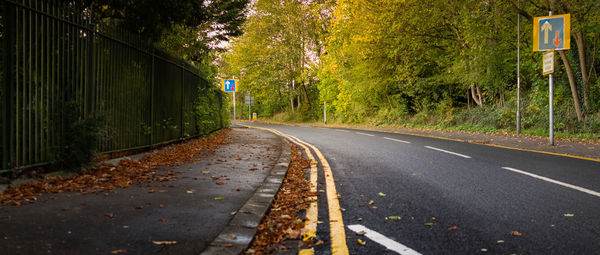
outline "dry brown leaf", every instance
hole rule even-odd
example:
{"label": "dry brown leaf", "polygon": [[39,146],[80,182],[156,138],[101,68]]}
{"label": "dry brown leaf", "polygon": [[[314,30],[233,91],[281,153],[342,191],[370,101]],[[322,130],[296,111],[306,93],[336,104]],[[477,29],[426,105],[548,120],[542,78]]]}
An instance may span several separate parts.
{"label": "dry brown leaf", "polygon": [[115,250],[111,251],[111,254],[116,254],[127,253],[128,251],[124,249],[118,249],[120,250]]}
{"label": "dry brown leaf", "polygon": [[457,226],[451,226],[453,227],[449,227],[448,230],[452,231],[453,230],[457,230],[460,228]]}
{"label": "dry brown leaf", "polygon": [[522,236],[523,234],[517,231],[513,231],[512,230],[511,235],[516,236]]}
{"label": "dry brown leaf", "polygon": [[177,244],[177,241],[153,241],[152,240],[153,244],[158,245],[168,245]]}

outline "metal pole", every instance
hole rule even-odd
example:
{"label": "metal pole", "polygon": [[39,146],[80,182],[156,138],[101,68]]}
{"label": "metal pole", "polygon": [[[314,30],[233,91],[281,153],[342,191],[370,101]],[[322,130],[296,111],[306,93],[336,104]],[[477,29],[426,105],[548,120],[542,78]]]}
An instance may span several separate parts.
{"label": "metal pole", "polygon": [[549,135],[550,145],[554,146],[554,142],[553,123],[553,75],[549,73]]}
{"label": "metal pole", "polygon": [[[554,142],[553,123],[553,75],[549,73],[549,137],[550,145],[554,146]],[[552,16],[552,11],[549,11],[549,16]]]}
{"label": "metal pole", "polygon": [[11,113],[13,103],[12,96],[12,87],[14,82],[14,78],[17,74],[13,74],[13,59],[16,54],[14,49],[16,32],[15,16],[16,8],[10,2],[5,2],[3,17],[4,17],[5,21],[4,25],[6,26],[3,41],[4,58],[2,62],[4,68],[3,93],[3,101],[2,110],[0,110],[2,115],[2,138],[0,139],[2,143],[2,158],[0,166],[0,170],[12,168],[12,155],[11,140],[13,140],[12,131],[13,123]]}
{"label": "metal pole", "polygon": [[[521,126],[520,105],[520,14],[517,14],[518,18],[518,23],[517,44],[517,106],[516,119],[517,117],[516,123],[517,127],[516,128],[517,135],[520,135],[521,131]],[[518,1],[518,7],[520,2],[521,1]]]}
{"label": "metal pole", "polygon": [[327,124],[327,118],[326,111],[327,113],[326,109],[327,105],[326,106],[326,101],[324,101],[324,124]]}
{"label": "metal pole", "polygon": [[[236,118],[236,107],[235,90],[233,92],[233,119],[235,122]],[[237,85],[239,84],[235,84],[236,88],[234,89],[237,89]],[[233,76],[234,81],[235,80],[235,76]]]}

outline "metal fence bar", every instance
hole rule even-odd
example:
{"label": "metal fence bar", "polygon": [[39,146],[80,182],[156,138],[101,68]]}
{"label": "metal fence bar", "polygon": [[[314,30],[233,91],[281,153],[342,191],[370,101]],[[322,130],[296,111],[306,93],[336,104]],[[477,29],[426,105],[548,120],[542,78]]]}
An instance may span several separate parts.
{"label": "metal fence bar", "polygon": [[[74,103],[82,119],[104,116],[109,132],[98,144],[98,152],[120,151],[135,148],[142,148],[204,134],[209,130],[221,128],[222,120],[220,116],[214,116],[214,108],[202,118],[212,118],[204,129],[196,128],[197,120],[194,114],[197,96],[206,98],[207,107],[222,109],[221,93],[198,94],[198,88],[208,86],[199,71],[190,65],[158,51],[135,35],[126,33],[122,29],[102,28],[95,26],[90,17],[74,11],[63,1],[21,0],[0,0],[3,10],[1,22],[3,26],[1,47],[3,52],[0,104],[1,146],[1,156],[0,172],[45,164],[50,160],[49,155],[56,151],[68,138],[65,109]],[[218,117],[219,124],[214,123]]]}

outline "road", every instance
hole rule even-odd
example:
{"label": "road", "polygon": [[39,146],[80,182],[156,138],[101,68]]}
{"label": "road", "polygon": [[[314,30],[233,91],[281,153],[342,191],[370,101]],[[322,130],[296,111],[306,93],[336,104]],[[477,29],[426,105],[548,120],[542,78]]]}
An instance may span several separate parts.
{"label": "road", "polygon": [[[588,160],[424,137],[380,132],[257,123],[243,123],[247,125],[274,129],[312,144],[322,152],[331,167],[342,213],[347,245],[350,254],[455,254],[598,254],[600,245],[600,163]],[[318,218],[320,222],[328,223],[328,198],[324,195],[325,183],[322,172],[319,172]],[[331,254],[329,225],[321,223],[317,228],[317,238],[325,242],[315,247],[315,254]],[[406,247],[403,249],[393,248],[394,244]],[[356,234],[367,228],[366,235]],[[367,242],[362,246],[357,239]]]}

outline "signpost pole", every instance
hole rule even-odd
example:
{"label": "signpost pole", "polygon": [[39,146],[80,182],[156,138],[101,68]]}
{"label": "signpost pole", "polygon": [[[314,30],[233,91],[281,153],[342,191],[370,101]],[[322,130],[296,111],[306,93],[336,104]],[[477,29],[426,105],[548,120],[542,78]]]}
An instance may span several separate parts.
{"label": "signpost pole", "polygon": [[327,113],[326,107],[327,109],[326,101],[324,101],[324,124],[327,124],[327,118],[326,111]]}
{"label": "signpost pole", "polygon": [[[517,51],[517,100],[516,125],[517,125],[516,130],[517,135],[520,135],[521,130],[521,126],[520,105],[520,14],[517,14],[518,18],[518,22]],[[518,1],[518,6],[520,2],[521,1]]]}
{"label": "signpost pole", "polygon": [[[551,146],[554,146],[554,142],[553,123],[553,75],[551,72],[549,75],[549,141]],[[552,11],[549,11],[549,16],[552,16]],[[554,60],[555,59],[551,60],[554,61]]]}
{"label": "signpost pole", "polygon": [[[234,92],[233,90],[233,119],[235,122],[236,118],[236,99],[235,94],[236,96],[235,90],[238,88],[235,88]],[[233,80],[235,80],[235,76],[233,76]],[[236,85],[237,87],[237,84]]]}

